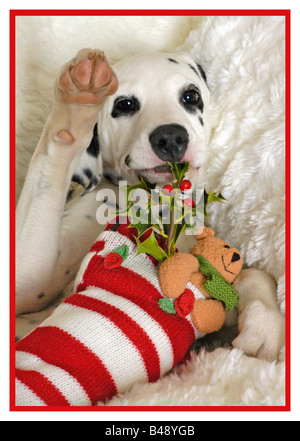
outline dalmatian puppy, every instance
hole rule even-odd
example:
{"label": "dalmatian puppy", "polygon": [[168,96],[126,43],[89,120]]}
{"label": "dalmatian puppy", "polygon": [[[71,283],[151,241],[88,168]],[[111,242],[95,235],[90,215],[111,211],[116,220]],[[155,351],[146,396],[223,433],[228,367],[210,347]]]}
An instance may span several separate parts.
{"label": "dalmatian puppy", "polygon": [[[97,220],[96,212],[103,201],[98,191],[102,187],[109,187],[116,191],[120,179],[134,184],[142,176],[153,182],[164,184],[172,178],[166,161],[190,162],[187,178],[196,183],[204,159],[210,133],[210,95],[203,69],[186,54],[171,54],[137,55],[121,61],[111,68],[103,52],[98,50],[84,49],[62,68],[55,83],[55,102],[31,161],[17,209],[17,238],[16,315],[42,310],[62,292],[67,295],[82,260],[103,228]],[[239,294],[239,334],[232,344],[249,355],[270,360],[276,359],[284,342],[284,320],[279,311],[276,300],[276,287],[272,278],[260,270],[249,269],[242,272],[235,284]],[[71,198],[70,181],[80,185],[83,190],[80,196]]]}

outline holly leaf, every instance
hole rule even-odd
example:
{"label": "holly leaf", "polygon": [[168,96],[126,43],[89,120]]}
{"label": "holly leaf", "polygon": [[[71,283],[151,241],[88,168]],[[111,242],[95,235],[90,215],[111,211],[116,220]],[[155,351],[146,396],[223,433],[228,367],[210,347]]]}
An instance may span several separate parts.
{"label": "holly leaf", "polygon": [[176,310],[173,303],[170,299],[166,298],[162,298],[158,300],[159,306],[163,311],[164,311],[171,314],[176,314]]}
{"label": "holly leaf", "polygon": [[118,254],[122,257],[123,261],[127,259],[129,255],[129,247],[126,245],[124,245],[117,248],[113,251],[113,253]]}
{"label": "holly leaf", "polygon": [[142,224],[151,226],[151,214],[149,210],[145,210],[140,207],[133,206],[129,209],[128,214],[128,216],[130,219],[131,224],[136,225]]}
{"label": "holly leaf", "polygon": [[188,172],[189,168],[189,164],[190,166],[189,162],[184,163],[186,164],[179,164],[184,166],[182,168],[180,172],[180,174],[179,181],[181,182],[185,176],[185,174]]}
{"label": "holly leaf", "polygon": [[221,191],[218,195],[218,198],[222,200],[222,201],[226,201],[226,198],[222,195]]}
{"label": "holly leaf", "polygon": [[131,223],[129,226],[129,228],[136,228],[138,231],[138,237],[142,236],[143,234],[151,228],[152,228],[152,225],[150,224],[145,224],[140,222],[138,223]]}
{"label": "holly leaf", "polygon": [[207,207],[210,203],[215,202],[220,202],[225,203],[223,202],[227,200],[226,199],[221,193],[221,191],[219,194],[215,194],[211,189],[209,192],[209,194],[204,188],[203,196],[204,200],[204,204],[203,205],[204,211],[203,213],[205,217],[209,217],[208,213],[207,212]]}
{"label": "holly leaf", "polygon": [[156,183],[152,183],[144,178],[142,177],[140,177],[141,182],[144,186],[145,190],[149,192],[147,193],[151,193],[151,190],[155,189],[157,184]]}
{"label": "holly leaf", "polygon": [[140,254],[145,253],[150,255],[156,259],[161,262],[165,260],[167,256],[165,252],[159,245],[155,236],[154,231],[152,231],[151,235],[145,241],[141,242],[137,236],[135,239],[137,244],[138,254]]}
{"label": "holly leaf", "polygon": [[169,167],[170,165],[171,172],[176,180],[180,182],[181,182],[187,172],[189,168],[189,162],[183,163],[174,163],[168,162]]}
{"label": "holly leaf", "polygon": [[139,183],[131,186],[127,186],[127,194],[128,194],[132,191],[136,190],[137,189],[143,189],[150,193],[152,189],[155,189],[156,185],[156,183],[152,183],[144,178],[143,177],[139,177],[140,181]]}
{"label": "holly leaf", "polygon": [[180,224],[177,224],[175,227],[175,232],[173,241],[174,245],[175,246],[180,236],[186,228],[187,224],[184,222]]}
{"label": "holly leaf", "polygon": [[208,194],[205,190],[206,196],[206,205],[210,204],[209,203],[217,201],[218,202],[224,202],[222,201],[226,200],[220,192],[219,195],[216,195],[211,189],[209,193]]}

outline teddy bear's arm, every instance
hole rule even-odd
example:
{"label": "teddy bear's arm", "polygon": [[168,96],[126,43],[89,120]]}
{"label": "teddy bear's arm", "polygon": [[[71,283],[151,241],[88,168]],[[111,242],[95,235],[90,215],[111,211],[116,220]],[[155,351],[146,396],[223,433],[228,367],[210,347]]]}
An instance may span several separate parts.
{"label": "teddy bear's arm", "polygon": [[163,293],[166,297],[173,298],[177,298],[184,291],[192,273],[196,272],[198,269],[198,262],[197,258],[190,254],[186,253],[176,253],[176,254],[165,260],[161,265],[159,272],[159,279],[161,288]]}
{"label": "teddy bear's arm", "polygon": [[211,297],[208,292],[203,289],[203,286],[206,281],[206,277],[200,272],[197,269],[197,271],[192,273],[190,277],[189,282],[190,282],[200,290],[206,298],[211,298]]}
{"label": "teddy bear's arm", "polygon": [[194,305],[191,315],[192,320],[194,325],[198,330],[200,332],[205,334],[218,331],[223,325],[225,321],[226,317],[226,313],[223,304],[217,300],[209,299],[197,299]]}

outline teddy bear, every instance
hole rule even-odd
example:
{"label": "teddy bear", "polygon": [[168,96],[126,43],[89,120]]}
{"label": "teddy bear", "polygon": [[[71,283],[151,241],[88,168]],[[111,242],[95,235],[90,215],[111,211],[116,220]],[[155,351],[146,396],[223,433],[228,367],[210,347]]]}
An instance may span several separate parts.
{"label": "teddy bear", "polygon": [[[176,253],[161,264],[159,271],[159,280],[161,289],[164,296],[169,299],[174,299],[174,309],[180,315],[189,315],[196,329],[203,334],[218,331],[224,324],[226,317],[226,312],[235,308],[238,302],[238,295],[231,285],[241,270],[243,263],[240,252],[224,241],[216,237],[214,231],[207,227],[203,227],[201,233],[195,236],[197,242],[190,253]],[[202,292],[204,298],[195,298],[191,290],[187,289],[188,281]]]}

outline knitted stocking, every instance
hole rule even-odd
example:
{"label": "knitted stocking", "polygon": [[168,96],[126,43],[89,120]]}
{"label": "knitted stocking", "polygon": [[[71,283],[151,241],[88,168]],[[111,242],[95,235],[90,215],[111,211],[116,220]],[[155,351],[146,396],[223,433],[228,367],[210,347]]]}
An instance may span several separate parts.
{"label": "knitted stocking", "polygon": [[[75,283],[76,292],[57,308],[54,313],[30,334],[16,344],[16,406],[90,406],[107,400],[118,393],[123,393],[136,382],[153,382],[169,371],[184,358],[194,341],[201,336],[194,327],[189,316],[183,317],[178,314],[170,314],[161,308],[158,301],[163,297],[159,286],[156,262],[145,254],[138,255],[133,236],[137,232],[126,225],[119,225],[116,231],[108,230],[101,234],[83,261]],[[189,287],[197,298],[203,298],[202,294],[192,286]]]}

